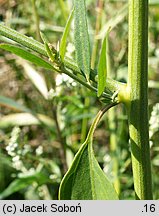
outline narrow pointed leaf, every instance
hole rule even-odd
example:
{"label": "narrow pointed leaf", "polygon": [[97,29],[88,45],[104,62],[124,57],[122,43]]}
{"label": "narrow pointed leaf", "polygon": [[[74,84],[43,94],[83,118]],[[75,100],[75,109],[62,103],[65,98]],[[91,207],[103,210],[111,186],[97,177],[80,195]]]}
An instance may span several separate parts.
{"label": "narrow pointed leaf", "polygon": [[94,155],[92,144],[93,134],[97,124],[99,121],[104,112],[106,111],[114,105],[108,105],[103,113],[101,110],[97,115],[90,129],[86,140],[81,147],[77,153],[70,168],[64,177],[60,185],[59,194],[59,199],[64,200],[114,200],[118,199],[116,192],[111,183],[106,176],[100,167]]}
{"label": "narrow pointed leaf", "polygon": [[89,81],[90,71],[90,45],[88,31],[86,15],[86,11],[85,0],[74,0],[74,6],[75,10],[74,17],[75,21],[74,25],[75,37],[75,45],[77,61],[78,66],[80,69],[84,74],[87,80],[88,81]]}
{"label": "narrow pointed leaf", "polygon": [[60,55],[62,60],[64,60],[65,53],[66,51],[67,39],[71,24],[73,16],[74,10],[75,9],[72,10],[67,22],[62,36],[60,46]]}
{"label": "narrow pointed leaf", "polygon": [[107,66],[106,51],[106,47],[107,35],[104,39],[101,50],[101,53],[99,58],[98,69],[98,90],[97,95],[99,98],[102,94],[105,88],[106,84],[107,70]]}
{"label": "narrow pointed leaf", "polygon": [[17,55],[18,56],[22,57],[22,58],[31,62],[37,65],[38,66],[42,67],[46,69],[52,70],[54,68],[50,65],[52,64],[50,64],[41,58],[36,55],[35,55],[24,49],[14,45],[6,44],[0,44],[0,48],[1,48],[8,51],[13,53]]}
{"label": "narrow pointed leaf", "polygon": [[49,46],[49,42],[47,38],[44,33],[40,32],[41,37],[44,43],[44,46],[47,54],[50,60],[50,61],[54,62],[55,58],[55,55],[52,51]]}
{"label": "narrow pointed leaf", "polygon": [[[1,35],[14,41],[25,47],[26,47],[38,53],[38,54],[42,54],[43,56],[48,57],[48,53],[47,53],[45,45],[35,40],[30,37],[27,37],[27,36],[20,33],[0,23],[0,35]],[[72,61],[68,61],[68,58],[66,58],[64,63],[67,67],[69,64],[69,68],[71,67],[72,70],[74,70],[78,71],[79,69],[75,66],[74,61],[72,64]]]}

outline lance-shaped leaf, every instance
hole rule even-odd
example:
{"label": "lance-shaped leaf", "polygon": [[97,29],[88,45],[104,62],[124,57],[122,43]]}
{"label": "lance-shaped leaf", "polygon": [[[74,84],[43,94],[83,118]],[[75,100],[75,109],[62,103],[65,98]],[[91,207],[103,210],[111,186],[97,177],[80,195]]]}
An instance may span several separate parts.
{"label": "lance-shaped leaf", "polygon": [[112,105],[108,105],[105,110],[99,112],[96,117],[90,129],[86,140],[77,153],[70,168],[64,177],[61,183],[59,193],[59,199],[64,200],[113,200],[118,199],[118,197],[115,190],[113,186],[104,173],[100,167],[94,155],[92,144],[93,134],[96,126],[104,112],[109,109]]}
{"label": "lance-shaped leaf", "polygon": [[22,58],[31,62],[37,65],[38,66],[42,67],[46,69],[52,70],[53,69],[52,65],[47,62],[41,58],[36,55],[35,55],[24,49],[14,45],[6,44],[0,44],[0,48],[1,48],[8,51],[13,53],[17,55],[18,56],[22,57]]}
{"label": "lance-shaped leaf", "polygon": [[88,81],[89,81],[90,71],[90,47],[88,31],[86,15],[86,11],[85,0],[74,0],[74,6],[75,10],[74,15],[74,28],[75,34],[74,32],[75,38],[75,45],[77,61],[78,66],[80,69],[84,74],[87,80]]}
{"label": "lance-shaped leaf", "polygon": [[62,60],[64,60],[65,53],[66,51],[67,39],[71,24],[73,16],[74,10],[75,9],[72,10],[67,22],[62,36],[60,46],[60,55]]}
{"label": "lance-shaped leaf", "polygon": [[102,94],[104,90],[106,85],[107,69],[107,64],[106,51],[107,47],[106,49],[107,35],[109,34],[107,34],[103,41],[102,45],[101,52],[99,59],[98,68],[98,90],[97,95],[99,98]]}

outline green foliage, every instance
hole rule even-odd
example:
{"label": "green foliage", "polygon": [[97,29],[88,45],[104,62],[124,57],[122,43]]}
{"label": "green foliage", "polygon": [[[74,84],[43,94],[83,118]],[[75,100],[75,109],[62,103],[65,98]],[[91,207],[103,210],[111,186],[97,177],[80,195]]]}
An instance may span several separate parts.
{"label": "green foliage", "polygon": [[0,104],[6,106],[7,106],[13,109],[25,112],[29,112],[30,114],[31,110],[22,105],[11,99],[7,97],[5,97],[1,95],[0,96]]}
{"label": "green foliage", "polygon": [[1,35],[6,37],[18,43],[19,43],[25,47],[26,47],[37,52],[46,56],[46,54],[43,44],[42,44],[39,42],[18,32],[8,27],[3,25],[4,24],[0,24],[0,33]]}
{"label": "green foliage", "polygon": [[37,65],[37,66],[42,67],[46,69],[52,70],[53,68],[49,63],[45,61],[41,58],[33,54],[26,50],[24,50],[24,49],[14,45],[4,44],[0,44],[0,48],[1,48],[8,51],[13,53],[17,55],[18,56],[22,57],[22,58],[31,62]]}
{"label": "green foliage", "polygon": [[118,199],[115,191],[112,185],[103,172],[99,166],[99,165],[94,155],[92,147],[92,142],[89,138],[82,146],[76,155],[70,169],[64,177],[64,178],[61,183],[59,194],[59,199],[64,200],[111,200]]}
{"label": "green foliage", "polygon": [[70,28],[73,17],[74,12],[74,8],[71,12],[66,24],[65,29],[62,36],[60,44],[60,56],[63,61],[64,59],[66,50],[67,40],[68,35]]}
{"label": "green foliage", "polygon": [[80,69],[85,76],[88,82],[90,79],[90,44],[89,39],[87,22],[86,13],[85,0],[74,0],[74,6],[75,10],[74,13],[74,17],[75,33],[74,31],[76,53],[77,59],[77,63]]}
{"label": "green foliage", "polygon": [[48,176],[45,175],[40,173],[35,173],[31,175],[20,177],[19,178],[14,180],[1,194],[0,192],[0,199],[3,199],[16,192],[20,190],[24,189],[34,182],[36,182],[40,185],[41,185],[47,181],[48,180]]}
{"label": "green foliage", "polygon": [[106,85],[107,71],[107,58],[106,60],[107,54],[106,56],[107,48],[106,44],[107,40],[107,35],[104,39],[101,50],[101,52],[98,65],[98,91],[97,96],[100,97],[104,90]]}
{"label": "green foliage", "polygon": [[100,167],[94,155],[92,144],[94,131],[101,117],[105,111],[106,111],[112,106],[108,106],[104,112],[101,111],[98,113],[90,129],[87,137],[85,142],[82,145],[75,157],[70,168],[64,177],[61,183],[59,193],[59,199],[66,200],[71,200],[71,199],[75,200],[79,199],[82,200],[113,200],[118,199],[118,197],[112,185],[103,172]]}
{"label": "green foliage", "polygon": [[[134,180],[132,173],[131,154],[132,149],[129,148],[129,136],[126,106],[118,106],[106,115],[101,122],[98,128],[96,128],[99,118],[99,113],[87,136],[88,125],[91,124],[93,116],[100,110],[102,106],[110,107],[130,100],[127,87],[128,53],[134,49],[128,49],[128,24],[127,20],[128,10],[127,1],[104,1],[82,0],[76,1],[64,0],[52,1],[40,1],[25,1],[21,4],[3,4],[0,28],[0,87],[1,91],[0,102],[0,154],[2,163],[0,163],[0,192],[1,198],[14,199],[57,199],[59,194],[59,199],[135,199],[134,188],[135,180],[142,184],[138,176]],[[157,109],[159,93],[158,88],[158,48],[157,44],[159,32],[159,12],[158,1],[152,0],[149,4],[150,17],[149,40],[149,91],[150,135],[152,170],[154,189],[154,198],[158,199],[158,174],[159,169],[158,150],[158,141],[159,137],[158,126],[155,120],[158,116]],[[132,116],[134,120],[137,115],[137,108]],[[136,45],[139,38],[141,34],[137,34]],[[107,33],[111,27],[108,41]],[[142,52],[138,52],[135,58],[128,59],[135,59]],[[74,29],[71,24],[74,17]],[[141,29],[133,27],[136,32]],[[20,56],[23,60],[14,56]],[[145,4],[146,1],[139,1]],[[104,114],[103,109],[100,114]],[[95,138],[93,141],[93,133]]]}

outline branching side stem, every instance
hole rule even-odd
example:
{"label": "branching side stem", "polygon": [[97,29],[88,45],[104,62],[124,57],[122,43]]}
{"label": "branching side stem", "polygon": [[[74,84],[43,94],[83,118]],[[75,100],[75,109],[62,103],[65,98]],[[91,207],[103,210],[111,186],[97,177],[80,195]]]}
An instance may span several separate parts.
{"label": "branching side stem", "polygon": [[[23,46],[32,50],[46,57],[48,57],[47,53],[43,44],[37,41],[18,32],[2,24],[0,24],[0,35],[1,35],[10,39],[18,43]],[[97,92],[97,89],[88,83],[83,79],[80,79],[77,75],[77,73],[81,73],[77,66],[73,63],[70,62],[73,61],[68,59],[68,58],[65,58],[64,62],[63,62],[65,67],[63,67],[63,70],[58,70],[55,68],[53,69],[57,72],[66,74],[89,89],[95,92]],[[106,89],[113,92],[122,90],[122,96],[124,91],[125,93],[125,84],[119,82],[111,79],[107,79],[106,81],[107,85],[106,84]],[[94,81],[96,75],[92,69],[91,73],[92,75],[91,79]],[[104,92],[102,96],[106,98],[107,98],[107,96],[105,92]],[[122,101],[123,98],[122,97],[120,101]],[[71,71],[71,72],[69,71],[70,69]]]}

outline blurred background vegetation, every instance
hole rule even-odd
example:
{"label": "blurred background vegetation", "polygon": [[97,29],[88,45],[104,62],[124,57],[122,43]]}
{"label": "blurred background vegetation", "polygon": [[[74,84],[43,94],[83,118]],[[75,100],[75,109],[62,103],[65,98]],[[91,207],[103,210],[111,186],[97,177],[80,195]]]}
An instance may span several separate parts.
{"label": "blurred background vegetation", "polygon": [[[89,127],[94,116],[102,106],[102,103],[97,99],[96,95],[80,85],[65,75],[55,73],[38,67],[4,50],[0,50],[0,159],[0,199],[57,199],[58,190],[60,182],[64,174],[71,163],[74,156],[81,144],[85,139]],[[112,30],[109,36],[109,76],[123,82],[127,81],[128,32],[128,14],[127,1],[121,0],[87,0],[88,21],[92,55],[91,66],[94,70],[97,66],[101,42],[106,31],[111,26]],[[99,164],[107,174],[114,184],[116,189],[120,195],[120,199],[134,199],[133,182],[131,165],[128,126],[126,111],[122,105],[111,110],[104,117],[95,133],[94,142],[94,148]],[[31,0],[27,1],[21,0],[0,0],[0,21],[5,23],[8,26],[24,34],[40,41],[39,30],[45,33],[51,43],[58,49],[59,43],[68,17],[73,5],[73,0],[44,0]],[[159,99],[159,5],[158,0],[151,0],[149,11],[149,114],[151,155],[154,199],[159,199]],[[75,58],[73,38],[73,23],[68,39],[67,56]],[[39,116],[38,120],[32,115],[23,111],[22,106],[27,107]],[[11,42],[0,36],[0,43]]]}

